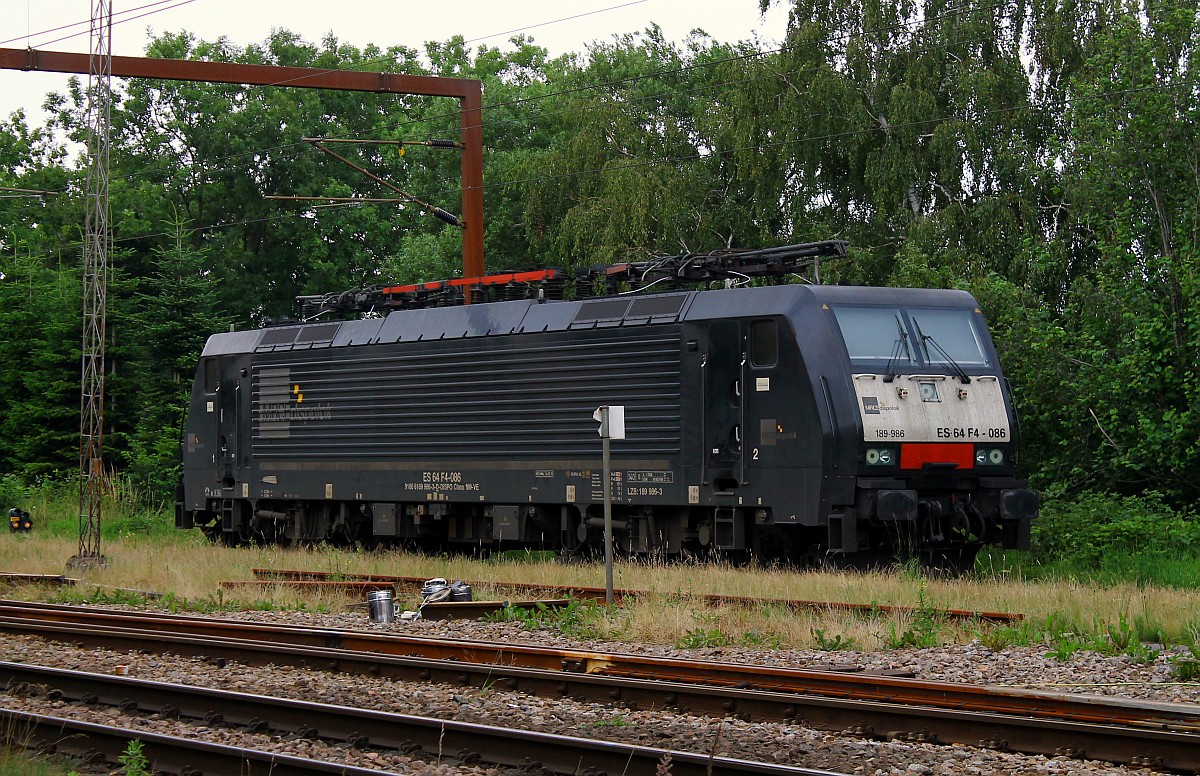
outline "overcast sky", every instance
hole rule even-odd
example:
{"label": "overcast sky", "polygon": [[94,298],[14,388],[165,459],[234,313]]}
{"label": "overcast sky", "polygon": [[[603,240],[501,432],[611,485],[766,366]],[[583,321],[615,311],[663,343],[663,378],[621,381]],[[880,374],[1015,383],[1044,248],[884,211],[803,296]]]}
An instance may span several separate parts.
{"label": "overcast sky", "polygon": [[[519,30],[555,55],[584,50],[590,42],[611,40],[613,35],[639,31],[656,22],[669,40],[681,40],[698,27],[719,41],[737,41],[756,37],[769,42],[781,41],[786,25],[786,3],[777,3],[765,17],[759,14],[757,0],[457,0],[442,2],[407,0],[133,0],[114,0],[113,54],[133,56],[143,55],[149,34],[186,30],[207,41],[224,36],[237,46],[263,41],[272,28],[284,27],[315,43],[331,31],[339,40],[360,47],[373,43],[383,47],[402,44],[420,50],[425,40],[443,41],[458,33],[474,45],[500,46]],[[0,0],[0,47],[25,48],[87,52],[91,0]],[[0,69],[0,116],[24,107],[31,124],[42,123],[41,105],[47,92],[65,89],[67,76]]]}

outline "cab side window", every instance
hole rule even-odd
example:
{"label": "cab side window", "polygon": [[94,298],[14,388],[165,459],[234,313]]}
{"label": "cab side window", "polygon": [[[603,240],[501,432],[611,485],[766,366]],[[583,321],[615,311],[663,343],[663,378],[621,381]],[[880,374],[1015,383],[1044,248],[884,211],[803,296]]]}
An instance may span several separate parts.
{"label": "cab side window", "polygon": [[751,365],[755,367],[771,367],[776,365],[778,361],[779,349],[777,320],[758,320],[750,323],[750,357]]}
{"label": "cab side window", "polygon": [[207,393],[215,393],[219,386],[219,380],[220,378],[217,360],[210,358],[204,362],[204,388]]}

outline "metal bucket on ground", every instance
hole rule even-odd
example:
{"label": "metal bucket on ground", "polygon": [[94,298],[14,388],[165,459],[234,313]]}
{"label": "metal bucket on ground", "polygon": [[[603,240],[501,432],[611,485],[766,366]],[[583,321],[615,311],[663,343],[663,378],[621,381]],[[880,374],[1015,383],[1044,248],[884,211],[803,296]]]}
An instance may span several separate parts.
{"label": "metal bucket on ground", "polygon": [[421,595],[423,599],[428,599],[432,596],[434,596],[449,588],[449,584],[445,578],[433,578],[424,583],[421,590]]}
{"label": "metal bucket on ground", "polygon": [[377,590],[368,592],[367,597],[370,621],[380,623],[392,623],[395,617],[394,592],[390,590]]}

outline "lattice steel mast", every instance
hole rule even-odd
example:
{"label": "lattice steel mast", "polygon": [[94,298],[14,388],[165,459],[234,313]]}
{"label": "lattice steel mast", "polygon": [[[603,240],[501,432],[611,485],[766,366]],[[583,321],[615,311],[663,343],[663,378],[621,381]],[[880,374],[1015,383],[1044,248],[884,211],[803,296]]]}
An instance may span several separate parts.
{"label": "lattice steel mast", "polygon": [[107,561],[101,553],[101,521],[104,472],[103,459],[106,299],[110,239],[109,222],[109,182],[112,54],[111,47],[112,0],[92,0],[88,85],[87,180],[87,200],[83,257],[83,317],[81,393],[79,523],[79,552],[69,560],[72,566],[103,566]]}

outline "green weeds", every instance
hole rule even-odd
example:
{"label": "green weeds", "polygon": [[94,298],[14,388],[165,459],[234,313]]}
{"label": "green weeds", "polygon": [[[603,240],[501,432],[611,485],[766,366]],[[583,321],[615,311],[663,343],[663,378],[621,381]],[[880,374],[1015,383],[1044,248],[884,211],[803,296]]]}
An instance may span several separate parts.
{"label": "green weeds", "polygon": [[1175,680],[1182,682],[1195,682],[1200,681],[1200,648],[1195,645],[1187,645],[1188,653],[1173,656],[1170,661],[1172,675]]}
{"label": "green weeds", "polygon": [[713,648],[727,646],[731,643],[730,638],[718,627],[707,628],[701,627],[688,630],[676,643],[676,647],[680,649],[692,649]]}
{"label": "green weeds", "polygon": [[1117,624],[1093,623],[1092,628],[1077,628],[1070,630],[1048,630],[1046,640],[1051,649],[1045,655],[1065,663],[1080,651],[1096,652],[1108,656],[1124,655],[1134,662],[1145,664],[1153,663],[1161,653],[1161,649],[1156,649],[1140,638],[1122,614]]}
{"label": "green weeds", "polygon": [[702,623],[699,627],[689,629],[674,645],[680,649],[693,649],[716,648],[734,645],[759,649],[780,649],[783,643],[783,637],[775,632],[754,627],[737,636],[726,631],[717,620],[720,614],[698,613],[694,616]]}
{"label": "green weeds", "polygon": [[616,609],[591,602],[572,600],[566,606],[552,607],[540,602],[530,607],[505,607],[495,614],[489,615],[486,619],[493,621],[520,623],[526,630],[553,630],[563,635],[581,638],[602,638],[601,624],[616,617]]}
{"label": "green weeds", "polygon": [[150,776],[149,762],[143,750],[143,745],[139,738],[129,740],[124,752],[117,758],[123,767],[123,776]]}
{"label": "green weeds", "polygon": [[782,645],[782,638],[779,634],[768,631],[763,631],[757,628],[753,628],[742,634],[740,641],[742,646],[763,649],[780,649]]}
{"label": "green weeds", "polygon": [[993,652],[1000,652],[1010,647],[1025,647],[1035,643],[1041,639],[1044,629],[1038,625],[1027,619],[1012,623],[1004,623],[982,628],[974,632],[975,636],[982,645]]}
{"label": "green weeds", "polygon": [[841,633],[829,637],[823,629],[813,629],[813,637],[818,649],[829,651],[852,651],[858,649],[858,645],[853,638],[844,637]]}
{"label": "green weeds", "polygon": [[62,756],[40,757],[36,758],[22,751],[6,750],[0,751],[0,776],[79,776],[78,772],[72,767],[72,761],[68,758]]}
{"label": "green weeds", "polygon": [[884,638],[884,644],[889,649],[918,648],[928,648],[941,645],[942,639],[941,632],[947,620],[943,610],[933,605],[927,597],[923,579],[918,591],[918,602],[914,610],[909,626],[901,632],[895,623],[889,626],[888,636]]}
{"label": "green weeds", "polygon": [[52,603],[75,604],[83,603],[104,606],[117,606],[144,607],[151,598],[145,593],[129,589],[101,587],[81,588],[62,587],[55,589],[47,595],[47,600]]}
{"label": "green weeds", "polygon": [[617,714],[612,717],[603,719],[596,720],[590,723],[590,726],[596,728],[618,728],[631,727],[634,723],[629,720],[625,715]]}

